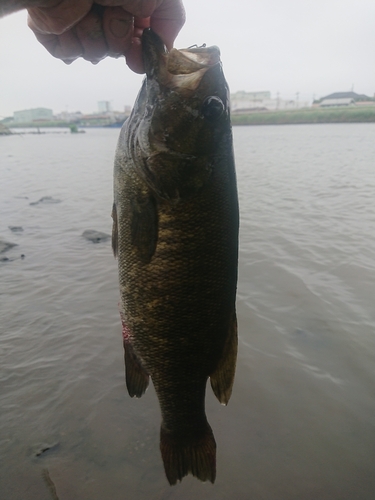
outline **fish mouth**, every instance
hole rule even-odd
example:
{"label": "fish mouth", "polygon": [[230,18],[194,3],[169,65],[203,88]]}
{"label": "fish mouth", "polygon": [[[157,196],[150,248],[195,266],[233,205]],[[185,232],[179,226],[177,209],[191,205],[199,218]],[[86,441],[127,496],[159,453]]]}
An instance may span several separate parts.
{"label": "fish mouth", "polygon": [[142,37],[142,53],[147,79],[155,79],[161,84],[173,89],[190,90],[194,90],[198,87],[201,80],[204,75],[209,69],[221,64],[220,57],[220,51],[217,46],[205,47],[193,47],[179,50],[174,48],[168,51],[162,40],[152,29],[149,28],[144,30]]}

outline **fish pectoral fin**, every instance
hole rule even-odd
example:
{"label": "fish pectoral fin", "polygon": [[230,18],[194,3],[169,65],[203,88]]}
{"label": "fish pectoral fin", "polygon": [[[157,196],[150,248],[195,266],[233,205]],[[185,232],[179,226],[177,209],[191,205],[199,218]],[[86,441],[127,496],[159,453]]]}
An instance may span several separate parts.
{"label": "fish pectoral fin", "polygon": [[234,379],[236,365],[237,351],[238,345],[236,312],[234,310],[233,317],[224,347],[222,356],[214,372],[210,376],[210,381],[213,392],[221,404],[227,405],[231,395]]}
{"label": "fish pectoral fin", "polygon": [[140,361],[134,351],[132,346],[130,342],[124,341],[124,348],[125,370],[126,384],[128,392],[131,397],[135,397],[140,398],[145,392],[149,384],[149,375],[142,365]]}
{"label": "fish pectoral fin", "polygon": [[149,194],[141,195],[131,201],[132,214],[131,215],[131,239],[132,245],[136,247],[139,253],[141,260],[146,263],[150,262],[156,248],[158,233],[158,220],[156,202],[154,198]]}
{"label": "fish pectoral fin", "polygon": [[115,203],[113,204],[112,213],[113,224],[112,227],[112,248],[114,256],[117,257],[118,253],[118,227],[117,212]]}

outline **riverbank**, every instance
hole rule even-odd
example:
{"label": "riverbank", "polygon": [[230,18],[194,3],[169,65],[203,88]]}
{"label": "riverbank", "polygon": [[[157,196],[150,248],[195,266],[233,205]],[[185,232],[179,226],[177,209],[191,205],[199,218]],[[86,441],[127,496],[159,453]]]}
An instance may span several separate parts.
{"label": "riverbank", "polygon": [[[231,119],[233,125],[272,125],[295,124],[334,123],[368,123],[375,122],[375,106],[363,107],[359,106],[352,107],[322,108],[305,108],[294,110],[266,111],[256,111],[242,114],[232,113]],[[7,124],[11,129],[15,128],[33,128],[37,129],[44,128],[71,128],[73,123],[57,121],[30,123]],[[91,127],[84,123],[76,123],[75,127]],[[108,124],[96,124],[95,127],[108,127]]]}
{"label": "riverbank", "polygon": [[22,122],[17,123],[13,122],[7,123],[7,127],[11,129],[28,128],[38,129],[43,128],[70,128],[71,124],[70,122],[66,122],[58,121],[54,120],[56,121],[46,121],[30,122],[26,122],[22,123]]}
{"label": "riverbank", "polygon": [[124,121],[112,122],[107,119],[103,120],[99,119],[97,120],[83,120],[72,123],[73,122],[61,121],[57,120],[32,122],[7,122],[6,126],[13,129],[20,128],[37,128],[35,129],[44,128],[70,128],[73,126],[81,128],[119,128],[123,125]]}
{"label": "riverbank", "polygon": [[367,107],[353,107],[343,108],[306,108],[295,110],[269,111],[260,111],[243,114],[232,114],[232,125],[270,125],[293,124],[335,123],[366,123],[375,122],[375,106]]}

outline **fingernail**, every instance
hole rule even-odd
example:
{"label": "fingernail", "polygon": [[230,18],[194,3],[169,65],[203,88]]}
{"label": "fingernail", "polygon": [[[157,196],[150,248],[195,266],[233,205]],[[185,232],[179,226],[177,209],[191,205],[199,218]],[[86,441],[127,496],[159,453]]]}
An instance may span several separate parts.
{"label": "fingernail", "polygon": [[132,21],[130,20],[117,19],[113,19],[110,21],[109,28],[112,35],[118,38],[122,38],[128,35],[129,31],[130,30],[132,25]]}

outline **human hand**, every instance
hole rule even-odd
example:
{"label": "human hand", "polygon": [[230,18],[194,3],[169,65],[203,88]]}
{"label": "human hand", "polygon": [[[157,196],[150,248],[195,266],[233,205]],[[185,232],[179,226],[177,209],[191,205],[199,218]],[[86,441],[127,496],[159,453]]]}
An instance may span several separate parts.
{"label": "human hand", "polygon": [[185,21],[185,13],[181,0],[97,0],[94,4],[92,0],[40,0],[38,7],[28,8],[29,18],[28,23],[38,39],[53,56],[61,59],[68,65],[80,56],[95,64],[107,56],[118,57],[125,55],[126,62],[133,71],[140,73],[144,72],[141,50],[141,36],[144,29],[150,27],[162,38],[168,49],[172,48],[175,39]]}

